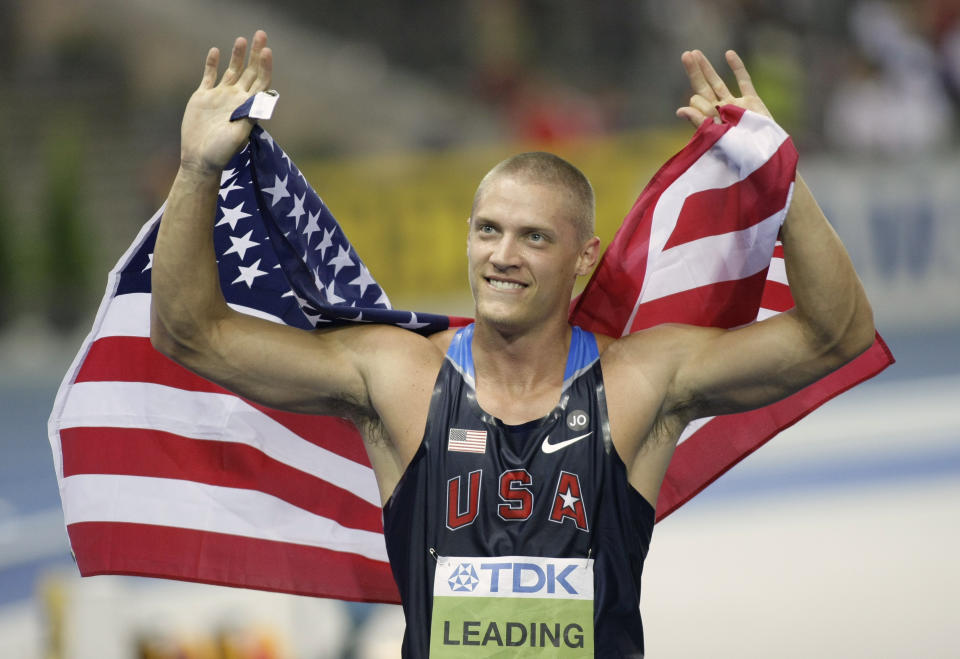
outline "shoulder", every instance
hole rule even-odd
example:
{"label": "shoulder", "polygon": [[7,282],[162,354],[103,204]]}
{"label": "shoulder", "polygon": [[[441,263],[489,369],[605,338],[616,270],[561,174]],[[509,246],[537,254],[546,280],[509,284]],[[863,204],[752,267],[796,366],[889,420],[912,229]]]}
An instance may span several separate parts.
{"label": "shoulder", "polygon": [[461,327],[452,327],[427,337],[432,344],[443,354],[447,352],[454,337]]}
{"label": "shoulder", "polygon": [[326,333],[339,334],[338,339],[344,350],[351,352],[365,374],[386,373],[400,369],[410,373],[423,368],[436,370],[442,360],[444,354],[432,337],[427,337],[399,327],[388,325],[370,324],[372,325],[358,325],[321,331]]}
{"label": "shoulder", "polygon": [[662,324],[618,338],[595,333],[603,365],[619,363],[625,360],[628,364],[640,359],[648,365],[650,361],[668,366],[683,355],[693,349],[703,340],[718,330],[680,324]]}
{"label": "shoulder", "polygon": [[712,337],[723,330],[678,324],[663,324],[615,339],[606,336],[601,352],[601,362],[607,391],[623,391],[628,401],[641,392],[650,405],[656,402],[659,414],[668,414],[679,407],[685,407],[689,401],[682,400],[685,394],[677,390],[677,377],[681,370],[697,360],[697,356]]}

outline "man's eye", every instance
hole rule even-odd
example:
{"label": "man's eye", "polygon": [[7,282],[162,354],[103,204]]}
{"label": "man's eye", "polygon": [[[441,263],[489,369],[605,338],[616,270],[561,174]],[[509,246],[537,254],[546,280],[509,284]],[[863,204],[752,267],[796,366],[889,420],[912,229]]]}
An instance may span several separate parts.
{"label": "man's eye", "polygon": [[540,242],[544,240],[544,238],[543,234],[535,232],[534,232],[529,235],[532,242]]}
{"label": "man's eye", "polygon": [[495,230],[494,229],[491,225],[481,225],[478,230],[482,233],[491,233]]}

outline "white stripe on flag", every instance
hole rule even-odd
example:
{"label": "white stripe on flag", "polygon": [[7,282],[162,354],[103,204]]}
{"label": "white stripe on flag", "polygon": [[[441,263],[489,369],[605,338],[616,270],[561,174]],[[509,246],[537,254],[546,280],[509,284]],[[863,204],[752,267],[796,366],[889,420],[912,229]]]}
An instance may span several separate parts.
{"label": "white stripe on flag", "polygon": [[67,525],[82,522],[123,522],[184,528],[305,545],[358,554],[379,561],[388,561],[383,534],[345,527],[327,518],[316,515],[263,492],[204,484],[183,480],[116,475],[82,474],[64,478],[62,487],[64,518]]}
{"label": "white stripe on flag", "polygon": [[[782,209],[763,221],[742,230],[698,239],[669,249],[656,255],[648,272],[649,279],[645,281],[642,302],[648,302],[677,293],[720,282],[738,280],[751,276],[767,267],[783,217]],[[770,250],[756,248],[763,244],[769,244]]]}
{"label": "white stripe on flag", "polygon": [[716,417],[710,416],[711,417],[706,417],[695,419],[689,422],[681,434],[678,440],[678,445],[683,442]]}
{"label": "white stripe on flag", "polygon": [[150,333],[150,301],[151,297],[149,293],[131,293],[118,296],[112,299],[103,318],[95,339],[112,336],[148,337]]}
{"label": "white stripe on flag", "polygon": [[769,270],[767,275],[767,279],[776,282],[786,285],[788,285],[784,259],[775,257],[771,260]]}
{"label": "white stripe on flag", "polygon": [[114,427],[158,430],[196,439],[235,442],[254,447],[270,457],[351,492],[379,508],[381,500],[372,469],[311,443],[240,399],[228,394],[186,391],[157,384],[118,382],[81,382],[73,385],[66,401],[58,424],[59,428],[84,427]]}
{"label": "white stripe on flag", "polygon": [[738,167],[740,180],[746,178],[769,160],[779,149],[789,136],[781,127],[768,118],[751,111],[745,111],[738,123],[724,134],[710,150],[718,148],[730,159],[724,166],[731,171],[734,167]]}
{"label": "white stripe on flag", "polygon": [[758,311],[756,320],[759,322],[770,318],[779,314],[780,312],[761,307]]}
{"label": "white stripe on flag", "polygon": [[[151,295],[147,293],[129,293],[114,297],[109,304],[94,339],[117,336],[150,337],[150,313]],[[230,303],[230,307],[239,312],[261,318],[273,322],[282,324],[282,320],[275,316],[249,307]]]}
{"label": "white stripe on flag", "polygon": [[[651,223],[650,254],[658,254],[663,248],[673,231],[682,208],[687,198],[702,191],[727,188],[743,180],[767,162],[777,151],[788,136],[774,124],[747,111],[737,125],[731,128],[708,150],[673,182],[660,196],[654,209]],[[734,162],[738,168],[734,170]]]}

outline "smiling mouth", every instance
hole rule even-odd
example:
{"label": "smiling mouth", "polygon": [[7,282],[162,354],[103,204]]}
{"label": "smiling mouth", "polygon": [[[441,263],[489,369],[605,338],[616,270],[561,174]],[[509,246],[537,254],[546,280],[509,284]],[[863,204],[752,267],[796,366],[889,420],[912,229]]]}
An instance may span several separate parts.
{"label": "smiling mouth", "polygon": [[528,285],[516,282],[493,279],[488,277],[484,279],[494,288],[500,290],[519,290],[527,287]]}

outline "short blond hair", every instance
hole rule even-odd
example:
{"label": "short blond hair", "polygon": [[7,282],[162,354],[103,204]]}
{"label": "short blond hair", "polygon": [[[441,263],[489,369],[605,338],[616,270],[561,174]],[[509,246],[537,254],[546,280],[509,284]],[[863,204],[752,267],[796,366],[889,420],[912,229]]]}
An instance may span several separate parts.
{"label": "short blond hair", "polygon": [[536,151],[517,154],[502,161],[493,167],[484,177],[479,184],[473,200],[472,216],[483,192],[489,181],[502,175],[508,175],[520,177],[535,183],[557,186],[569,195],[578,237],[581,242],[593,237],[595,230],[595,197],[593,188],[587,177],[575,166],[561,157],[548,152]]}

